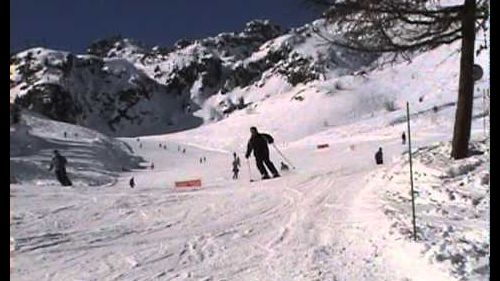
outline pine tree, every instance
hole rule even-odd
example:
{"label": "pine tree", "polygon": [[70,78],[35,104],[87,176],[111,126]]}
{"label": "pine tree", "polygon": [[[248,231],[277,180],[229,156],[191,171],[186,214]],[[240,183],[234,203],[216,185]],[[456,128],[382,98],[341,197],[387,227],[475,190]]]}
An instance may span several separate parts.
{"label": "pine tree", "polygon": [[[464,0],[464,4],[454,5],[444,5],[438,0],[347,0],[343,1],[333,0],[305,0],[317,7],[323,7],[327,10],[323,14],[332,30],[321,30],[314,28],[317,34],[334,46],[370,53],[385,53],[394,54],[388,62],[395,62],[400,57],[409,60],[414,53],[431,50],[444,44],[449,44],[462,39],[458,97],[451,154],[454,159],[460,159],[468,156],[468,148],[472,116],[473,92],[474,84],[472,73],[474,61],[474,49],[475,35],[480,29],[487,30],[486,23],[489,16],[489,0]],[[341,34],[341,36],[334,36],[330,34]],[[485,44],[478,51],[486,48]]]}

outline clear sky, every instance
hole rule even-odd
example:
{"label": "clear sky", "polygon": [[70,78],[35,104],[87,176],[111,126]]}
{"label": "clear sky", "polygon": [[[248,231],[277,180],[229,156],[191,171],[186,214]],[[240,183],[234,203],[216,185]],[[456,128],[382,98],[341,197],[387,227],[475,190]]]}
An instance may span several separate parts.
{"label": "clear sky", "polygon": [[302,0],[10,0],[10,51],[19,51],[30,45],[41,45],[46,47],[82,53],[92,41],[119,34],[123,36],[141,41],[151,46],[155,45],[170,46],[180,38],[198,39],[224,32],[239,31],[243,28],[245,23],[253,19],[267,19],[284,27],[298,27],[319,17],[318,11],[314,11],[304,4]]}

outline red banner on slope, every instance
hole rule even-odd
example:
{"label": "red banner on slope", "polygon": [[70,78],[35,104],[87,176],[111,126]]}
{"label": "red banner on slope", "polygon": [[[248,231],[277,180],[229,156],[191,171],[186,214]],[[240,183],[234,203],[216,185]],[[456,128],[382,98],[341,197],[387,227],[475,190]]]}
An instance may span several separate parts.
{"label": "red banner on slope", "polygon": [[184,188],[197,187],[201,187],[202,183],[201,184],[201,179],[195,179],[195,180],[177,181],[175,183],[175,187],[178,188]]}

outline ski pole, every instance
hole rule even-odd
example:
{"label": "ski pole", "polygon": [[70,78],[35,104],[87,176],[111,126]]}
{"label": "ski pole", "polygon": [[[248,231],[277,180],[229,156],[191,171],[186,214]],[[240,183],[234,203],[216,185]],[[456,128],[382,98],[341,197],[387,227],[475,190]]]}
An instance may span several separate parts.
{"label": "ski pole", "polygon": [[281,156],[287,163],[291,165],[294,170],[295,168],[295,167],[283,154],[276,146],[274,143],[272,144],[274,148]]}
{"label": "ski pole", "polygon": [[248,169],[250,180],[250,182],[253,182],[251,171],[250,163],[248,159],[246,159],[246,161]]}

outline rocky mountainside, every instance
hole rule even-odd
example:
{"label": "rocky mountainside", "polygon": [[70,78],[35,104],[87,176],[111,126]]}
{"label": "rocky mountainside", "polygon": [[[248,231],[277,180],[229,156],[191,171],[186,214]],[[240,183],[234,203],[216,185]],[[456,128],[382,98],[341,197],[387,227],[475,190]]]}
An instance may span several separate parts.
{"label": "rocky mountainside", "polygon": [[[11,56],[11,101],[24,108],[43,114],[52,119],[85,126],[113,136],[128,136],[163,133],[191,128],[207,122],[220,120],[235,110],[244,108],[252,102],[244,95],[230,95],[247,87],[258,88],[278,77],[292,87],[315,80],[350,73],[372,62],[377,57],[357,54],[325,45],[312,30],[313,25],[320,26],[325,24],[320,20],[296,29],[284,30],[266,20],[257,20],[247,23],[243,31],[236,33],[222,33],[216,36],[198,40],[181,39],[171,48],[157,46],[150,48],[126,38],[114,37],[92,43],[84,56],[41,48],[30,49]],[[206,102],[216,96],[218,103]]]}

